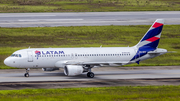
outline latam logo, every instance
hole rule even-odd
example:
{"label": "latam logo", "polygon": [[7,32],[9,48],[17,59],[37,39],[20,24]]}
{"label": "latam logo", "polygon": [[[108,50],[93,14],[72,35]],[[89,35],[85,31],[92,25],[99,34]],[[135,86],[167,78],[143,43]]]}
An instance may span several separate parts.
{"label": "latam logo", "polygon": [[35,53],[35,54],[40,55],[41,53],[41,52],[36,50]]}
{"label": "latam logo", "polygon": [[64,51],[40,51],[36,50],[35,53],[37,56],[37,60],[40,54],[41,56],[41,54],[44,55],[50,55],[61,54],[65,54]]}
{"label": "latam logo", "polygon": [[37,54],[37,58],[38,60],[38,56],[41,55],[41,52],[37,50],[35,52],[36,56]]}

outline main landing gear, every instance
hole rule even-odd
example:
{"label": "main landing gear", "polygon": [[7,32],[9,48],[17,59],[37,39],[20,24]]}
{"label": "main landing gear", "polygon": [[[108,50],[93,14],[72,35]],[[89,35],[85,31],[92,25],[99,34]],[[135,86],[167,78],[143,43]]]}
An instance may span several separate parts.
{"label": "main landing gear", "polygon": [[31,69],[27,68],[26,69],[26,73],[24,75],[25,77],[29,77],[29,70]]}
{"label": "main landing gear", "polygon": [[94,73],[92,71],[91,73],[91,68],[88,69],[87,77],[92,78],[94,77]]}
{"label": "main landing gear", "polygon": [[88,72],[87,75],[87,77],[92,78],[94,77],[94,73],[92,72]]}

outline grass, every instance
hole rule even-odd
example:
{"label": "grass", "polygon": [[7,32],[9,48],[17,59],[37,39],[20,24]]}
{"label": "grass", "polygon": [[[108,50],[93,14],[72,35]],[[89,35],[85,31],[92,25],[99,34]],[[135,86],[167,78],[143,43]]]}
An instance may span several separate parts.
{"label": "grass", "polygon": [[176,100],[176,101],[180,100],[180,86],[133,86],[126,86],[122,87],[103,87],[79,88],[70,88],[50,89],[33,89],[13,90],[1,90],[0,93],[0,101],[12,101],[10,100],[17,101],[37,101],[41,100],[46,101],[54,101],[58,100],[65,101],[72,101],[70,100],[77,101],[98,101],[113,101],[111,100],[119,101],[128,100],[139,101],[143,100],[150,101],[154,100],[159,101],[163,101]]}
{"label": "grass", "polygon": [[[132,26],[79,26],[73,27],[75,26],[69,27],[47,27],[25,28],[0,28],[0,33],[1,31],[0,38],[0,69],[11,68],[4,65],[3,61],[6,57],[10,55],[15,51],[21,49],[27,48],[30,46],[33,48],[37,48],[44,47],[42,48],[55,47],[100,47],[101,45],[104,47],[121,47],[134,46],[139,41],[149,28],[151,26],[147,25],[142,25],[134,26],[130,25]],[[159,66],[176,65],[180,65],[180,32],[180,28],[179,30],[180,25],[165,25],[163,29],[161,38],[160,43],[158,47],[167,49],[169,51],[176,51],[176,53],[168,53],[164,55],[155,58],[140,62],[140,65],[136,64],[125,65],[128,66]]]}
{"label": "grass", "polygon": [[179,11],[180,9],[180,1],[178,0],[1,0],[0,3],[0,12],[5,12],[3,13],[12,12],[93,12],[118,11]]}

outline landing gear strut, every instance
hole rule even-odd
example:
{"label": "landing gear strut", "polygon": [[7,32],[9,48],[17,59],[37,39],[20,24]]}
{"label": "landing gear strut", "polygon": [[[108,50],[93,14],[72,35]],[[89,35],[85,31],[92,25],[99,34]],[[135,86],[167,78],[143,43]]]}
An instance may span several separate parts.
{"label": "landing gear strut", "polygon": [[29,70],[31,69],[27,68],[26,69],[26,73],[24,75],[25,77],[29,77]]}

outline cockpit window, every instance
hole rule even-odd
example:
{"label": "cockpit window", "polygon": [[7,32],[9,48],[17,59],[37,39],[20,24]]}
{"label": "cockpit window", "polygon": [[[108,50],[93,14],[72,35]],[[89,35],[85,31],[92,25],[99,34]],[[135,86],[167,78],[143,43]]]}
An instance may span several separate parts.
{"label": "cockpit window", "polygon": [[15,54],[15,57],[18,57],[18,54]]}
{"label": "cockpit window", "polygon": [[12,54],[11,57],[15,57],[15,54]]}
{"label": "cockpit window", "polygon": [[11,57],[21,57],[21,54],[12,54]]}

